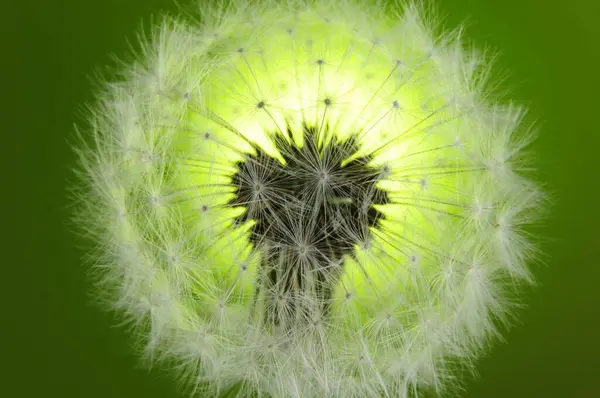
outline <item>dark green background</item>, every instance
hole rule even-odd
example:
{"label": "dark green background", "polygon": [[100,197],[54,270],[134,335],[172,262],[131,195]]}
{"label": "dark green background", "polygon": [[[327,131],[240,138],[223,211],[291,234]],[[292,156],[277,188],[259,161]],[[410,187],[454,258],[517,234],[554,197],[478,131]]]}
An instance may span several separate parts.
{"label": "dark green background", "polygon": [[[93,99],[90,78],[96,69],[111,62],[110,53],[125,56],[128,39],[133,41],[142,20],[148,22],[150,14],[173,8],[171,0],[87,0],[12,1],[0,6],[0,79],[2,94],[1,189],[4,254],[2,279],[4,286],[3,357],[11,369],[0,395],[13,397],[179,397],[167,375],[138,368],[126,331],[115,327],[115,318],[91,306],[86,296],[87,284],[75,238],[67,227],[68,207],[65,186],[74,159],[67,143],[82,104]],[[600,132],[599,126],[600,14],[596,1],[576,0],[437,0],[437,4],[451,27],[468,17],[470,24],[468,35],[480,47],[486,43],[501,51],[500,68],[510,71],[509,82],[513,97],[530,105],[531,115],[541,121],[541,136],[534,146],[539,178],[546,182],[555,203],[541,232],[546,264],[535,268],[539,286],[529,294],[528,306],[520,312],[520,322],[506,335],[507,343],[497,345],[479,364],[480,378],[469,382],[464,397],[546,397],[577,398],[600,397],[600,261],[597,254],[600,243]]]}

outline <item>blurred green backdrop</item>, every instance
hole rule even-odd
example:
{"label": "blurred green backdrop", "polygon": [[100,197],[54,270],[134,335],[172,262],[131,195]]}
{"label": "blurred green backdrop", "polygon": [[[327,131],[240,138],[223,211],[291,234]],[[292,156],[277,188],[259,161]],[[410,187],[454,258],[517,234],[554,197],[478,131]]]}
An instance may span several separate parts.
{"label": "blurred green backdrop", "polygon": [[[87,285],[78,242],[66,225],[69,212],[65,186],[74,159],[67,142],[84,103],[93,99],[91,77],[99,67],[112,64],[111,53],[121,57],[127,54],[127,40],[134,41],[142,20],[147,27],[152,15],[174,8],[172,0],[34,0],[12,1],[3,5],[0,41],[0,82],[5,104],[2,108],[2,195],[6,249],[4,253],[5,332],[13,334],[3,348],[16,354],[8,363],[15,374],[3,388],[7,397],[180,397],[168,375],[156,370],[149,371],[138,367],[126,330],[116,327],[116,319],[89,304]],[[507,343],[499,344],[479,363],[480,377],[467,383],[464,397],[542,397],[587,398],[600,397],[600,296],[600,131],[599,127],[600,13],[598,2],[590,0],[436,0],[436,4],[450,26],[469,20],[468,37],[481,47],[487,44],[501,52],[498,67],[511,73],[507,81],[512,97],[529,105],[532,117],[539,119],[542,134],[534,146],[539,179],[545,181],[556,202],[540,234],[544,237],[545,265],[535,266],[539,287],[527,293],[527,306],[519,313],[520,322],[505,335]],[[14,325],[6,320],[16,316]],[[8,276],[17,270],[19,277]]]}

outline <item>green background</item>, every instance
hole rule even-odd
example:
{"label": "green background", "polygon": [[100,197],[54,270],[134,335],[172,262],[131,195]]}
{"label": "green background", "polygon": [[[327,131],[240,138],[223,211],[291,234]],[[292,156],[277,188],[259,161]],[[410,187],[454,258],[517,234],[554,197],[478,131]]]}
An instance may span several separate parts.
{"label": "green background", "polygon": [[[147,25],[151,15],[174,8],[171,0],[87,0],[11,1],[0,7],[0,79],[2,94],[2,171],[3,247],[3,335],[7,334],[2,356],[10,369],[0,395],[11,397],[180,397],[167,374],[156,370],[147,371],[138,365],[126,331],[116,326],[116,318],[90,305],[80,243],[68,227],[69,210],[65,187],[74,159],[67,141],[84,103],[93,99],[92,74],[104,65],[113,65],[110,54],[125,57],[129,40],[134,42],[141,20]],[[436,4],[450,27],[468,18],[468,35],[480,48],[487,44],[501,52],[498,67],[510,73],[508,82],[512,97],[529,105],[532,116],[540,121],[541,134],[534,146],[539,179],[544,181],[555,202],[543,227],[536,231],[543,237],[544,265],[534,266],[539,286],[527,294],[527,307],[520,311],[520,322],[505,334],[506,343],[498,344],[478,363],[480,377],[467,383],[464,397],[544,397],[583,398],[600,397],[600,259],[600,177],[599,80],[600,66],[598,6],[595,0],[438,0]]]}

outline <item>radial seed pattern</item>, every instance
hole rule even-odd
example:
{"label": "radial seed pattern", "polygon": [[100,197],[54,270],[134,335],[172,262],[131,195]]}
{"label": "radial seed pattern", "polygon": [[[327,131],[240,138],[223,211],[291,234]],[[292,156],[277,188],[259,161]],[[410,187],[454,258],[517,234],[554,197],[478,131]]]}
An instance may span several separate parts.
{"label": "radial seed pattern", "polygon": [[211,396],[237,385],[241,393],[275,397],[417,397],[424,390],[440,393],[454,383],[456,364],[469,365],[485,347],[510,309],[509,287],[532,279],[526,265],[536,251],[522,227],[534,220],[541,194],[534,184],[517,173],[522,164],[522,150],[532,135],[519,134],[523,108],[492,103],[484,89],[489,69],[482,54],[462,47],[459,30],[439,35],[421,7],[397,4],[395,13],[371,4],[351,1],[277,2],[264,0],[202,7],[202,22],[165,20],[119,82],[111,83],[90,117],[94,144],[79,148],[84,183],[80,220],[99,249],[94,254],[100,287],[111,305],[134,323],[148,357],[169,360],[197,396]]}

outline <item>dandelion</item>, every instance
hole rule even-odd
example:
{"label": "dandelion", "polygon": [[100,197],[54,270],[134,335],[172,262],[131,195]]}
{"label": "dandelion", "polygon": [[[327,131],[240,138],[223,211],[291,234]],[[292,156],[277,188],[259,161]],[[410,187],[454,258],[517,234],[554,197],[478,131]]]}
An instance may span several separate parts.
{"label": "dandelion", "polygon": [[484,53],[466,49],[461,40],[462,29],[436,34],[435,16],[421,6],[396,2],[389,8],[359,0],[283,1],[230,1],[201,6],[200,19],[166,18],[142,44],[142,50],[116,81],[110,82],[89,114],[92,141],[78,145],[80,181],[78,221],[95,245],[93,256],[98,284],[108,303],[131,323],[148,359],[173,364],[183,383],[197,396],[214,396],[235,387],[239,396],[302,397],[417,397],[429,391],[440,394],[456,385],[459,370],[470,365],[495,337],[512,310],[514,286],[533,281],[527,266],[537,252],[524,228],[534,221],[543,196],[537,186],[523,175],[523,148],[533,139],[530,130],[521,128],[525,110],[519,106],[494,102],[487,87],[490,66]]}

